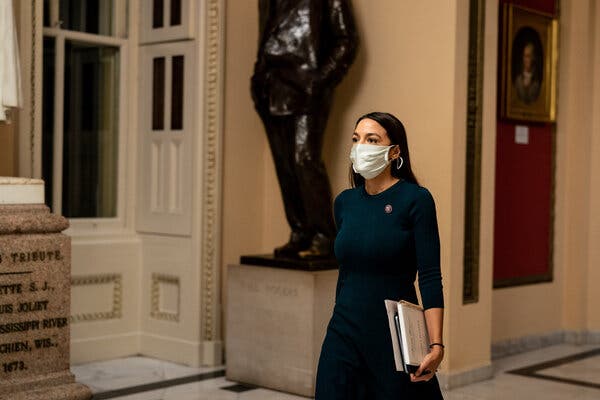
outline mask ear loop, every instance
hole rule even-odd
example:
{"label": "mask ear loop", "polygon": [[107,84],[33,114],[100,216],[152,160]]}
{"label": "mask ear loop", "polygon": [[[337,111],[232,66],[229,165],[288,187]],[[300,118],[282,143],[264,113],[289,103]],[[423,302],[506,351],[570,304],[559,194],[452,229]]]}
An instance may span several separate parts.
{"label": "mask ear loop", "polygon": [[403,165],[404,160],[403,159],[400,155],[397,159],[397,167],[396,167],[399,171]]}

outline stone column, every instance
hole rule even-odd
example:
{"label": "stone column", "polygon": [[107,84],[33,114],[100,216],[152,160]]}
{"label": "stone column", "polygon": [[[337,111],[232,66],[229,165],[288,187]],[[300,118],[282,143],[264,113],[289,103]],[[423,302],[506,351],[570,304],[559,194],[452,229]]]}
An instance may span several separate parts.
{"label": "stone column", "polygon": [[62,233],[69,225],[65,218],[52,214],[44,204],[44,181],[19,178],[0,178],[0,400],[59,400],[89,399],[92,393],[86,386],[75,383],[74,375],[70,371],[69,349],[70,345],[70,238]]}

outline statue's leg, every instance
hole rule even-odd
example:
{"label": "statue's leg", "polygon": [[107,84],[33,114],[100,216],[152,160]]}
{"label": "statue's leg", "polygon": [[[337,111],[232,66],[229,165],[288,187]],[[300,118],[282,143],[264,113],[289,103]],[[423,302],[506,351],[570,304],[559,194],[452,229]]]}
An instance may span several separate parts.
{"label": "statue's leg", "polygon": [[332,255],[332,247],[335,234],[335,227],[332,212],[332,198],[329,180],[322,157],[322,148],[323,138],[331,102],[330,96],[326,96],[318,107],[314,107],[315,113],[299,116],[295,120],[295,152],[294,157],[297,177],[300,185],[301,200],[305,209],[308,223],[314,232],[310,249],[300,256],[328,257]]}
{"label": "statue's leg", "polygon": [[296,172],[296,167],[294,161],[294,116],[273,116],[267,113],[260,113],[266,131],[276,171],[283,200],[287,221],[292,231],[289,242],[275,250],[275,255],[280,256],[284,255],[295,256],[301,251],[309,247],[313,233],[311,227],[307,224],[306,215],[303,202],[298,200],[302,197],[301,189]]}

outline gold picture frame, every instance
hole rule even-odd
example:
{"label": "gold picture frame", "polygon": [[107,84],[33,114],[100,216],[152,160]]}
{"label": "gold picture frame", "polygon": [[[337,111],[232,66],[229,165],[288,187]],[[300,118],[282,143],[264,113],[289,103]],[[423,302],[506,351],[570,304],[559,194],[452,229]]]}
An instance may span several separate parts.
{"label": "gold picture frame", "polygon": [[506,3],[503,10],[503,31],[501,69],[502,73],[501,94],[501,117],[507,119],[541,122],[555,122],[556,110],[556,90],[558,53],[557,48],[558,20],[551,15]]}

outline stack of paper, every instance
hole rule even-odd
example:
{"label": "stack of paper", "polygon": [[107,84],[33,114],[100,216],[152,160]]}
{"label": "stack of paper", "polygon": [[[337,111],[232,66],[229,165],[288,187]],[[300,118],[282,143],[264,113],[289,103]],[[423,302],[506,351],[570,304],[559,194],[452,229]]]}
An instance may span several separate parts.
{"label": "stack of paper", "polygon": [[401,300],[402,301],[385,300],[385,304],[387,311],[395,361],[396,371],[403,371],[409,373],[415,373],[422,361],[429,351],[429,338],[423,310],[420,306]]}

